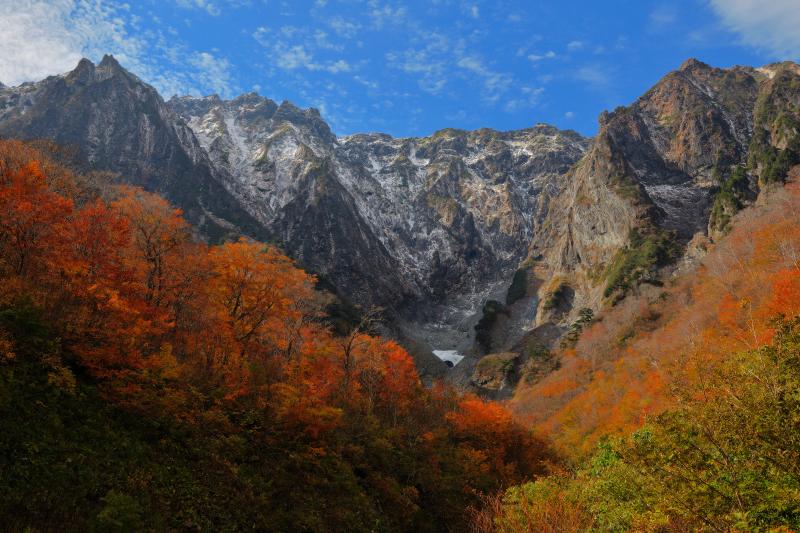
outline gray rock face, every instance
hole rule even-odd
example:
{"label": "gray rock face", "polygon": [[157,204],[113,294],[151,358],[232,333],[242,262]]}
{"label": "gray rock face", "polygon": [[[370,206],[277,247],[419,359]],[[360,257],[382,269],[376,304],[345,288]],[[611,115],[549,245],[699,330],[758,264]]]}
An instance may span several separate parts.
{"label": "gray rock face", "polygon": [[379,133],[336,138],[315,110],[301,110],[286,101],[279,105],[253,93],[226,102],[216,97],[171,99],[168,106],[188,124],[216,167],[225,176],[228,189],[289,253],[328,278],[361,304],[390,306],[401,314],[437,312],[419,303],[440,303],[452,296],[480,291],[523,259],[535,227],[544,218],[546,201],[563,187],[562,176],[587,148],[587,140],[577,134],[542,125],[514,132],[444,130],[426,138],[397,139]]}
{"label": "gray rock face", "polygon": [[325,277],[346,297],[365,306],[382,305],[413,321],[438,322],[443,309],[469,315],[482,306],[481,296],[501,282],[526,254],[533,235],[546,216],[546,205],[565,186],[563,175],[587,151],[588,139],[544,125],[514,132],[442,130],[430,137],[397,139],[380,133],[337,138],[315,109],[303,110],[286,101],[280,104],[251,93],[226,101],[216,96],[174,98],[165,104],[155,90],[122,68],[108,55],[98,66],[84,59],[73,72],[17,87],[0,89],[0,136],[48,139],[77,147],[88,167],[117,171],[128,182],[166,194],[213,240],[239,232],[276,242],[305,267]]}
{"label": "gray rock face", "polygon": [[[87,167],[116,171],[128,182],[166,194],[211,241],[242,234],[273,241],[305,267],[325,278],[345,297],[365,307],[389,307],[399,328],[425,348],[457,351],[472,356],[455,368],[466,379],[474,366],[473,327],[487,298],[503,301],[513,273],[522,264],[531,271],[529,292],[513,308],[503,335],[504,350],[519,346],[524,332],[542,331],[544,322],[569,323],[578,308],[603,306],[602,269],[627,242],[632,229],[671,231],[683,242],[706,231],[721,169],[753,160],[754,138],[759,149],[750,178],[755,185],[763,168],[775,168],[778,151],[793,146],[800,126],[797,110],[800,67],[791,63],[755,68],[715,69],[692,59],[664,78],[629,107],[602,114],[595,140],[545,125],[512,132],[442,130],[426,138],[396,138],[378,133],[336,137],[315,109],[303,110],[286,101],[279,104],[251,92],[228,101],[215,96],[174,98],[167,102],[108,55],[98,66],[84,59],[73,72],[10,88],[0,86],[0,136],[47,139],[77,147]],[[545,313],[539,308],[556,281],[569,289],[571,310]],[[545,338],[557,339],[558,327],[550,325]]]}
{"label": "gray rock face", "polygon": [[263,230],[222,185],[208,157],[190,129],[169,110],[155,90],[125,70],[109,55],[97,67],[84,58],[72,72],[12,88],[0,88],[0,136],[27,139],[50,139],[60,144],[77,148],[80,158],[88,167],[118,172],[123,180],[164,194],[184,210],[188,218],[208,237],[217,238],[240,231],[264,237]]}
{"label": "gray rock face", "polygon": [[[729,175],[732,165],[750,164],[751,182],[755,185],[760,169],[752,166],[754,138],[774,139],[773,147],[784,149],[789,138],[800,133],[796,127],[786,128],[786,124],[800,124],[797,108],[800,67],[789,62],[756,69],[747,67],[713,68],[696,60],[687,60],[678,71],[670,73],[630,106],[601,115],[599,132],[586,156],[572,169],[566,179],[568,184],[551,204],[548,220],[534,237],[530,256],[544,259],[538,274],[544,280],[562,276],[575,291],[574,311],[582,307],[602,308],[603,269],[627,242],[632,228],[642,231],[669,230],[684,244],[697,234],[707,233],[710,209],[720,185],[719,179]],[[765,108],[770,110],[770,120],[761,119]]]}

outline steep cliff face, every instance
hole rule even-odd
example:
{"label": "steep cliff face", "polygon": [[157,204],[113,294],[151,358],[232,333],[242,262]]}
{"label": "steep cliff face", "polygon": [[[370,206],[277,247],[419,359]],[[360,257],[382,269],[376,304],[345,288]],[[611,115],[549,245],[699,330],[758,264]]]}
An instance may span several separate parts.
{"label": "steep cliff face", "polygon": [[117,172],[122,179],[162,193],[184,209],[189,219],[210,237],[217,238],[242,231],[264,236],[254,219],[240,207],[218,180],[207,156],[188,127],[173,116],[155,90],[122,68],[113,57],[107,56],[96,66],[87,60],[82,60],[73,72],[17,87],[0,89],[0,136],[27,139],[43,138],[77,148],[81,160],[90,167]]}
{"label": "steep cliff face", "polygon": [[[442,130],[426,138],[397,138],[377,133],[336,137],[315,109],[302,110],[288,102],[277,103],[252,93],[227,101],[216,96],[174,98],[165,103],[154,90],[106,56],[97,67],[85,59],[70,73],[15,87],[0,87],[0,136],[48,139],[77,147],[87,166],[115,171],[129,182],[167,194],[211,240],[243,234],[276,242],[305,267],[325,278],[338,292],[363,307],[387,306],[397,330],[429,356],[432,349],[458,360],[452,379],[468,384],[482,351],[526,352],[533,343],[551,346],[579,317],[613,304],[641,282],[661,283],[665,267],[681,255],[681,246],[723,233],[732,213],[754,198],[759,189],[780,181],[787,167],[800,161],[800,67],[792,63],[718,69],[690,59],[631,105],[602,115],[595,140],[545,125],[512,132]],[[524,353],[514,364],[521,369],[530,362]],[[481,329],[482,346],[475,345],[475,325]]]}
{"label": "steep cliff face", "polygon": [[[227,187],[290,253],[352,295],[358,303],[389,306],[411,318],[436,319],[437,312],[431,306],[460,295],[477,293],[497,281],[525,255],[536,224],[542,220],[547,199],[564,187],[561,177],[584,152],[588,141],[579,135],[543,125],[515,132],[441,130],[429,138],[396,139],[379,133],[336,138],[315,110],[301,110],[286,101],[280,105],[251,93],[227,102],[216,97],[171,99],[169,106],[190,126],[216,167],[227,176]],[[474,312],[479,303],[469,303],[465,312]]]}
{"label": "steep cliff face", "polygon": [[539,308],[537,324],[556,319],[568,324],[582,307],[599,309],[623,296],[625,291],[641,280],[658,282],[658,270],[681,254],[674,244],[686,244],[693,236],[711,231],[712,238],[722,229],[715,217],[725,217],[755,196],[767,169],[782,157],[791,160],[799,130],[798,123],[798,66],[790,63],[772,65],[759,69],[744,67],[717,69],[691,59],[664,78],[630,106],[601,115],[599,133],[585,157],[570,171],[564,191],[553,200],[547,221],[534,236],[531,254],[534,274],[543,280],[539,296],[547,300],[557,286],[568,286],[574,293],[569,312],[555,317],[551,310]]}
{"label": "steep cliff face", "polygon": [[527,253],[534,234],[547,215],[548,202],[565,187],[564,174],[585,153],[589,141],[578,134],[544,125],[513,132],[443,130],[429,137],[398,139],[378,133],[337,138],[315,109],[303,110],[288,102],[277,103],[252,93],[227,101],[215,96],[174,98],[165,104],[157,93],[108,56],[97,66],[84,59],[73,72],[17,87],[0,89],[0,136],[48,139],[77,147],[86,166],[115,171],[131,183],[167,194],[209,238],[216,239],[241,233],[276,242],[304,266],[327,279],[341,294],[364,307],[387,306],[405,330],[431,348],[450,339],[459,327],[457,349],[469,349],[473,333],[469,323],[491,293],[505,290],[504,284]]}

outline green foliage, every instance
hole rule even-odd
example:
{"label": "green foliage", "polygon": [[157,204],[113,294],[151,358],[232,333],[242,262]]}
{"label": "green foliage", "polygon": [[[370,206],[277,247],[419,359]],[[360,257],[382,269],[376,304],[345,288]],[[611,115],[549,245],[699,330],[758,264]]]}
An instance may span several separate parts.
{"label": "green foliage", "polygon": [[[751,170],[759,172],[759,184],[763,186],[784,181],[788,171],[793,165],[800,163],[800,121],[797,117],[797,112],[793,105],[798,89],[797,76],[784,70],[778,73],[772,81],[770,90],[759,95],[754,116],[754,131],[749,148],[748,157],[748,166]],[[782,144],[785,148],[781,149],[774,144]]]}
{"label": "green foliage", "polygon": [[615,175],[610,178],[609,183],[611,187],[617,194],[626,199],[633,201],[639,200],[641,195],[640,187],[637,181],[629,176],[625,175]]}
{"label": "green foliage", "polygon": [[571,476],[557,475],[508,490],[495,521],[502,531],[532,530],[513,526],[527,525],[554,501],[563,507],[565,502],[591,515],[592,525],[566,530],[562,518],[551,514],[548,530],[593,531],[738,531],[768,532],[781,527],[796,531],[800,526],[800,319],[780,323],[773,345],[734,355],[712,368],[707,368],[702,383],[678,389],[678,407],[649,420],[646,426],[630,436],[602,442],[593,456]]}
{"label": "green foliage", "polygon": [[132,531],[141,531],[144,525],[142,517],[144,512],[141,507],[135,499],[125,494],[118,493],[112,490],[110,490],[103,499],[104,506],[95,518],[93,525],[93,529],[99,532],[118,532],[122,533]]}
{"label": "green foliage", "polygon": [[546,347],[539,343],[533,343],[528,347],[527,352],[529,359],[540,361],[546,361],[550,359],[553,355]]}
{"label": "green foliage", "polygon": [[715,197],[710,216],[710,227],[724,233],[729,229],[731,217],[744,206],[749,190],[749,182],[745,168],[737,165],[729,177],[722,179],[722,183],[720,189]]}
{"label": "green foliage", "polygon": [[589,325],[594,321],[594,314],[591,308],[582,308],[579,312],[579,316],[577,320],[571,324],[565,335],[562,338],[560,344],[561,348],[567,348],[575,345],[579,338],[584,328]]}
{"label": "green foliage", "polygon": [[[329,437],[319,438],[246,403],[225,410],[209,404],[201,424],[185,423],[169,416],[159,417],[115,406],[104,397],[106,391],[74,367],[77,378],[73,391],[65,391],[51,381],[52,360],[59,357],[61,343],[33,306],[25,305],[0,311],[0,329],[13,341],[15,358],[0,362],[0,523],[9,531],[161,531],[176,530],[231,531],[245,529],[268,531],[442,531],[464,522],[464,509],[477,500],[462,489],[468,484],[485,493],[496,490],[500,481],[475,464],[475,451],[459,445],[441,406],[458,398],[440,397],[419,403],[413,423],[387,423],[376,416],[349,412]],[[524,463],[514,463],[520,475],[527,471]],[[512,441],[509,450],[520,450]]]}
{"label": "green foliage", "polygon": [[610,264],[606,268],[604,275],[606,286],[604,293],[605,298],[614,296],[614,303],[620,299],[641,280],[650,274],[654,269],[665,266],[674,261],[679,255],[680,249],[672,234],[664,231],[654,230],[650,233],[642,234],[635,228],[630,231],[628,244],[616,253]]}
{"label": "green foliage", "polygon": [[506,298],[506,305],[511,305],[525,297],[527,293],[527,269],[517,269],[513,277],[512,282],[507,291]]}
{"label": "green foliage", "polygon": [[543,309],[547,311],[557,308],[566,296],[569,290],[569,286],[562,282],[548,295],[543,304]]}
{"label": "green foliage", "polygon": [[645,476],[661,499],[659,506],[665,512],[671,512],[689,523],[704,524],[719,530],[766,531],[780,525],[796,530],[800,525],[800,440],[797,429],[800,425],[800,320],[783,324],[773,345],[733,356],[709,376],[704,387],[685,391],[682,407],[657,417],[646,430],[635,435],[623,451],[624,459]]}
{"label": "green foliage", "polygon": [[515,358],[503,356],[500,354],[492,354],[480,359],[476,367],[478,372],[488,374],[503,376],[507,374],[513,367],[515,363]]}
{"label": "green foliage", "polygon": [[503,304],[495,300],[488,300],[483,306],[481,318],[474,328],[476,332],[476,340],[485,352],[490,352],[492,348],[492,342],[491,331],[498,318],[502,314],[508,315],[508,311]]}
{"label": "green foliage", "polygon": [[331,328],[334,333],[338,335],[346,335],[353,330],[360,324],[363,314],[360,309],[344,298],[337,297],[325,307],[326,314],[325,321]]}
{"label": "green foliage", "polygon": [[432,139],[448,138],[460,136],[465,135],[468,131],[456,128],[444,128],[437,131],[432,135]]}
{"label": "green foliage", "polygon": [[784,181],[789,170],[794,165],[800,163],[800,134],[792,137],[786,149],[779,149],[771,144],[769,130],[759,129],[754,134],[749,148],[748,163],[749,168],[756,170],[760,169],[760,177],[759,182],[763,186]]}

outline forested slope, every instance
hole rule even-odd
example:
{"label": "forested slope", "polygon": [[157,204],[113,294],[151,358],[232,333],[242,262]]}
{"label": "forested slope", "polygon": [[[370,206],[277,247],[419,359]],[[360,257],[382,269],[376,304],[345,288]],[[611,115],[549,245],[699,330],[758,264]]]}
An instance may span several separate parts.
{"label": "forested slope", "polygon": [[181,213],[158,196],[135,188],[109,185],[101,174],[77,175],[58,163],[58,149],[7,141],[0,144],[0,521],[8,531],[101,530],[444,531],[465,527],[466,509],[484,494],[538,475],[552,456],[547,445],[515,422],[502,407],[443,388],[424,389],[409,355],[395,343],[375,336],[364,326],[337,337],[326,326],[323,297],[314,288],[315,280],[275,248],[247,239],[211,247],[195,240]]}
{"label": "forested slope", "polygon": [[476,521],[479,530],[526,531],[788,531],[800,528],[800,419],[798,367],[800,360],[800,230],[795,219],[800,203],[800,167],[794,167],[785,178],[787,183],[764,190],[757,204],[734,217],[731,231],[696,264],[686,263],[681,273],[664,286],[644,286],[616,307],[584,326],[576,343],[566,343],[557,354],[562,366],[541,382],[521,386],[511,404],[514,411],[554,438],[558,449],[573,459],[573,466],[538,481],[522,485],[493,500]]}

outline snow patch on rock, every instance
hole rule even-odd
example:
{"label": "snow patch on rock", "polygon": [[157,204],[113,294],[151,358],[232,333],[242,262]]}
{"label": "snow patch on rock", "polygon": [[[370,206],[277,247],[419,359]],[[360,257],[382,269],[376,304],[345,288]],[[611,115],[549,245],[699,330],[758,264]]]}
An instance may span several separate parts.
{"label": "snow patch on rock", "polygon": [[460,363],[465,357],[454,350],[433,350],[433,354],[442,361],[446,363],[449,363],[448,366],[453,367]]}

